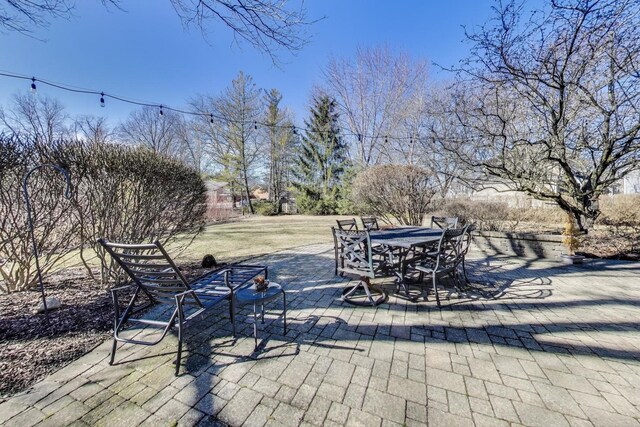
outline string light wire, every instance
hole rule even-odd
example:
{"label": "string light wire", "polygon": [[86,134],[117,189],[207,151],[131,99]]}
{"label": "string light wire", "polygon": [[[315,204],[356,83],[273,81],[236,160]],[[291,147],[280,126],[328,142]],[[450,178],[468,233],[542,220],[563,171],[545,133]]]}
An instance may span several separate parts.
{"label": "string light wire", "polygon": [[[208,112],[196,112],[168,106],[164,104],[159,104],[131,99],[126,97],[110,94],[103,91],[73,87],[68,85],[34,77],[4,71],[0,71],[0,76],[31,81],[31,91],[36,93],[36,81],[41,84],[72,93],[86,94],[100,96],[100,103],[101,107],[105,107],[105,99],[108,98],[132,105],[159,108],[159,116],[163,116],[165,110],[196,117],[202,117],[209,120],[212,125],[215,119],[226,122],[236,124],[249,124],[241,120],[235,120]],[[347,128],[338,127],[342,136],[347,136],[356,137],[360,143],[364,138],[373,139],[384,138],[386,143],[389,139],[399,141],[404,141],[409,140],[412,144],[414,140],[422,140],[418,137],[382,135],[364,135],[360,133],[355,133]],[[257,121],[252,121],[256,130],[260,126],[278,128],[291,130],[294,135],[299,135],[298,131],[303,131],[309,133],[324,133],[327,131],[320,131],[290,124],[284,125],[273,124]]]}

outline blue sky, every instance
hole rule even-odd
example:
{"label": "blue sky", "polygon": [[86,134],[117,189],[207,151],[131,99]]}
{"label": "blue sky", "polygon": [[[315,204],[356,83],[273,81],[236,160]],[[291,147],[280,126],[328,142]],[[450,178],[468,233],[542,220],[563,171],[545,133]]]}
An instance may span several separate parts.
{"label": "blue sky", "polygon": [[[69,21],[61,19],[53,21],[50,28],[36,31],[37,39],[15,33],[0,34],[0,70],[30,75],[78,87],[97,90],[138,100],[184,108],[189,98],[199,93],[217,94],[228,85],[240,70],[252,76],[259,87],[280,89],[284,96],[283,103],[294,111],[299,123],[304,116],[312,86],[321,83],[321,71],[331,55],[350,56],[358,46],[386,44],[393,49],[405,50],[414,56],[446,66],[454,64],[467,53],[469,47],[464,41],[463,25],[473,27],[482,24],[491,14],[491,0],[402,0],[307,0],[306,5],[310,18],[326,17],[308,29],[312,36],[310,43],[296,56],[281,51],[283,62],[280,68],[274,67],[269,58],[248,45],[233,45],[231,32],[221,24],[213,26],[209,45],[195,28],[185,30],[167,0],[140,0],[124,2],[125,12],[113,8],[105,9],[99,0],[78,0],[74,18]],[[108,99],[106,108],[99,108],[99,97],[71,94],[40,85],[38,91],[60,99],[71,115],[86,114],[107,116],[113,124],[126,117],[134,107]],[[6,106],[13,92],[28,91],[29,82],[0,77],[0,104]],[[435,80],[447,77],[434,66],[430,69]]]}

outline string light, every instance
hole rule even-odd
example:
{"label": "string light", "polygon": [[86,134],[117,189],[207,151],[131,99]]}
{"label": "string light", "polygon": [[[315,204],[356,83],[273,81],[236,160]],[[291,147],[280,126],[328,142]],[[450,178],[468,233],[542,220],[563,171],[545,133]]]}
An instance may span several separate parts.
{"label": "string light", "polygon": [[[203,113],[184,110],[163,105],[133,100],[123,97],[105,93],[101,91],[75,88],[67,85],[17,74],[5,72],[0,72],[0,76],[26,80],[31,80],[31,92],[36,93],[36,80],[42,84],[66,91],[76,93],[100,95],[100,106],[104,107],[106,97],[122,102],[138,106],[159,108],[159,115],[164,117],[164,109],[186,115],[204,117],[209,117],[210,123],[214,124],[214,118],[229,123],[237,123],[235,124],[247,123],[243,120],[236,120],[210,113]],[[385,143],[388,143],[389,139],[397,141],[408,141],[413,144],[413,137],[381,135],[366,135],[359,133],[354,133],[348,128],[337,127],[342,136],[356,136],[361,143],[364,138],[368,138],[373,140],[384,137]],[[299,135],[298,130],[307,132],[323,134],[325,132],[304,127],[286,124],[278,125],[254,121],[254,129],[257,129],[258,124],[272,128],[291,129],[294,135]]]}

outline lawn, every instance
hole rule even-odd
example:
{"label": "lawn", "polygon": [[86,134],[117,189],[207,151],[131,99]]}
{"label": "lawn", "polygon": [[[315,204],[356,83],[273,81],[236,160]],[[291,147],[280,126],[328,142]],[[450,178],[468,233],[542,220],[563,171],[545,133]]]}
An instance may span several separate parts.
{"label": "lawn", "polygon": [[[178,263],[200,261],[204,255],[211,254],[220,262],[233,262],[294,247],[319,243],[332,243],[331,227],[336,225],[336,219],[343,219],[351,217],[327,216],[286,215],[269,217],[259,216],[246,217],[237,221],[208,225],[205,229],[186,250],[176,257]],[[169,245],[170,254],[172,249],[186,242],[182,241]]]}

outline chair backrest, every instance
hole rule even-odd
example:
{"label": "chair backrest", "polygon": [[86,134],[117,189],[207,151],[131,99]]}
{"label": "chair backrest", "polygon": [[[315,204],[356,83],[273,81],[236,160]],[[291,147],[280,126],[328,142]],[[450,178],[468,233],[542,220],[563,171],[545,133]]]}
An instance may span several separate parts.
{"label": "chair backrest", "polygon": [[345,220],[336,220],[339,230],[344,231],[358,231],[358,226],[355,218],[351,218],[353,219]]}
{"label": "chair backrest", "polygon": [[458,217],[443,217],[431,216],[431,223],[430,228],[437,228],[441,229],[456,228],[458,224]]}
{"label": "chair backrest", "polygon": [[127,244],[113,243],[100,238],[98,241],[130,278],[135,283],[152,299],[169,303],[175,303],[175,295],[191,289],[187,281],[165,250],[160,242],[145,244]]}
{"label": "chair backrest", "polygon": [[468,224],[463,230],[463,234],[460,238],[459,245],[459,257],[465,257],[468,252],[470,248],[471,240],[471,234],[475,229],[475,224]]}
{"label": "chair backrest", "polygon": [[359,231],[335,230],[334,234],[337,241],[341,248],[340,256],[341,262],[338,270],[344,273],[354,275],[360,277],[367,277],[374,278],[375,276],[371,246],[371,239],[368,231]]}
{"label": "chair backrest", "polygon": [[379,225],[376,217],[372,216],[367,216],[365,217],[361,217],[361,220],[363,224],[364,229],[369,231],[374,230],[380,230]]}
{"label": "chair backrest", "polygon": [[444,231],[440,239],[437,247],[436,264],[435,270],[442,270],[452,268],[456,266],[460,256],[460,242],[464,235],[464,229],[458,228],[449,228]]}

